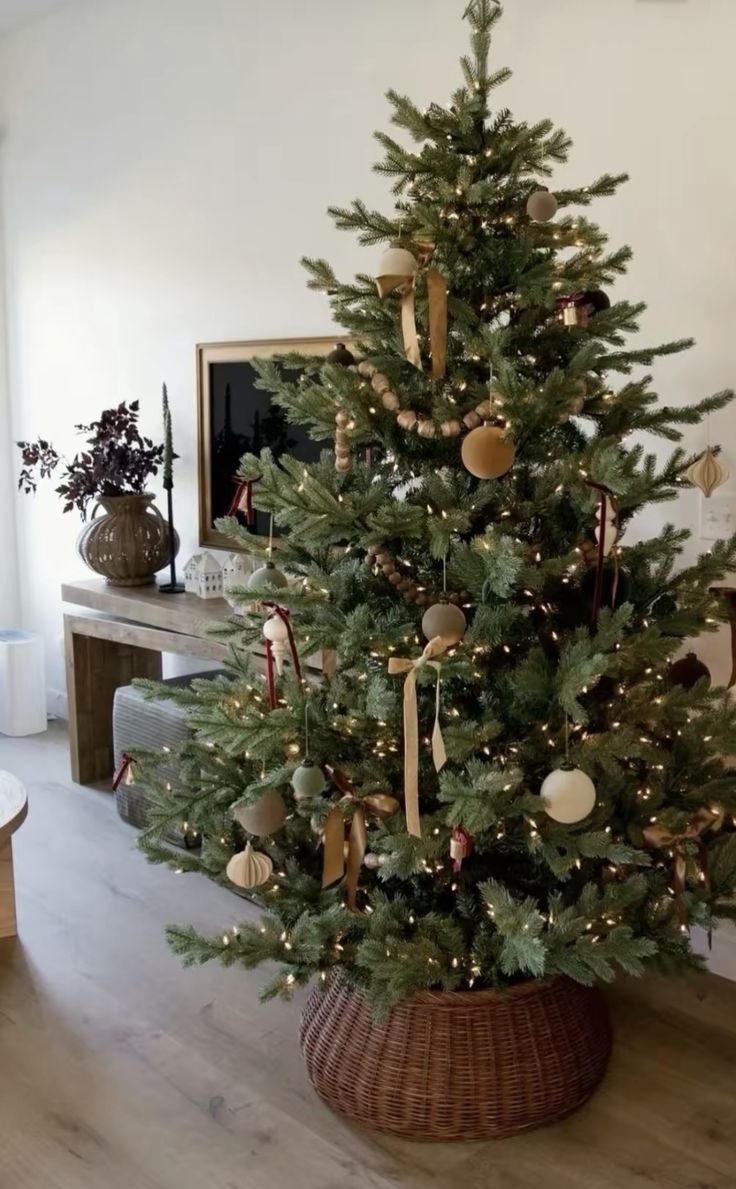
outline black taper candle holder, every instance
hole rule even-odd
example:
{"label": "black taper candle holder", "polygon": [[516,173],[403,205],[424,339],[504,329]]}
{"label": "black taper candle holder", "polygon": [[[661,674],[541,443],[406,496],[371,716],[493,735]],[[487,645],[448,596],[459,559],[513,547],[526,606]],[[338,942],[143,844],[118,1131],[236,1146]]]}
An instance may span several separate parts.
{"label": "black taper candle holder", "polygon": [[184,585],[177,581],[176,566],[176,538],[173,517],[173,499],[172,486],[167,488],[167,502],[169,545],[169,559],[170,579],[168,583],[159,585],[158,590],[162,593],[183,593],[185,589]]}
{"label": "black taper candle holder", "polygon": [[164,434],[163,459],[163,486],[167,493],[170,583],[159,585],[158,590],[162,593],[172,594],[184,592],[185,586],[177,581],[175,560],[177,551],[177,540],[174,527],[173,512],[173,463],[175,456],[173,450],[172,423],[166,383],[162,387],[162,395]]}

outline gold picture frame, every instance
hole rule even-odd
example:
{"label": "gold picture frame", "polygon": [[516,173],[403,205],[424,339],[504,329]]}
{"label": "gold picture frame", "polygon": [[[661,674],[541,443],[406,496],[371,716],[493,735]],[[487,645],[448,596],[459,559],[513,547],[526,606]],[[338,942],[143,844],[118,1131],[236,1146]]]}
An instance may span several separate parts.
{"label": "gold picture frame", "polygon": [[[336,334],[328,336],[202,343],[196,345],[198,455],[199,545],[236,551],[239,547],[214,527],[214,520],[223,515],[222,498],[226,480],[217,468],[221,466],[216,456],[226,459],[221,468],[231,473],[235,463],[235,444],[228,455],[227,424],[215,430],[216,404],[222,404],[222,395],[214,378],[216,367],[220,366],[220,378],[228,374],[242,377],[241,401],[244,394],[251,391],[252,368],[242,367],[256,357],[266,358],[294,352],[307,355],[327,355],[338,341],[350,342],[349,336]],[[290,427],[301,443],[303,436],[298,427]],[[225,413],[225,423],[231,414]],[[232,410],[232,403],[228,403],[228,409]],[[247,451],[241,448],[240,456]]]}

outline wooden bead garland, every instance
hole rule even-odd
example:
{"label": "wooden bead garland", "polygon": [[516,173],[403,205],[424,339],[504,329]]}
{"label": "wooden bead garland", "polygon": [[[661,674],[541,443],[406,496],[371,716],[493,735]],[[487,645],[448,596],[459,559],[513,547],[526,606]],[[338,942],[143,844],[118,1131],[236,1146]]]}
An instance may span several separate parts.
{"label": "wooden bead garland", "polygon": [[336,429],[335,434],[335,467],[338,472],[345,473],[352,469],[352,459],[349,444],[349,436],[347,430],[350,418],[344,411],[338,410],[335,416]]}
{"label": "wooden bead garland", "polygon": [[368,360],[363,360],[358,366],[358,373],[365,378],[370,379],[373,390],[379,397],[384,408],[388,411],[395,412],[399,410],[400,405],[398,396],[392,391],[387,377],[381,373]]}
{"label": "wooden bead garland", "polygon": [[428,607],[442,601],[458,606],[469,601],[470,596],[467,590],[445,594],[438,592],[430,592],[413,578],[401,572],[400,565],[383,545],[373,545],[368,548],[365,559],[366,566],[380,570],[391,586],[401,594],[407,602],[414,602],[419,606]]}
{"label": "wooden bead garland", "polygon": [[401,428],[428,439],[441,435],[446,438],[460,436],[464,428],[470,430],[478,427],[485,421],[494,416],[497,406],[490,400],[486,399],[465,415],[461,422],[456,418],[450,418],[438,423],[432,418],[409,409],[400,409],[398,396],[391,390],[388,378],[366,359],[358,363],[358,373],[363,377],[370,380],[371,386],[385,409],[396,413],[396,421]]}

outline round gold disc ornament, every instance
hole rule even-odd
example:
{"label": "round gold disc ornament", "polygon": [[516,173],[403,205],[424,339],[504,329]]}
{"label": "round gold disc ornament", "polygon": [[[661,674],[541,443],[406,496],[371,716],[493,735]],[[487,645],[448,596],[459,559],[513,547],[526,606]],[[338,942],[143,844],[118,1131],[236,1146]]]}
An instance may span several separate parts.
{"label": "round gold disc ornament", "polygon": [[503,428],[486,424],[473,429],[463,440],[461,448],[461,456],[464,467],[475,477],[481,479],[496,479],[507,473],[513,465],[515,457],[515,448],[512,442],[507,440]]}

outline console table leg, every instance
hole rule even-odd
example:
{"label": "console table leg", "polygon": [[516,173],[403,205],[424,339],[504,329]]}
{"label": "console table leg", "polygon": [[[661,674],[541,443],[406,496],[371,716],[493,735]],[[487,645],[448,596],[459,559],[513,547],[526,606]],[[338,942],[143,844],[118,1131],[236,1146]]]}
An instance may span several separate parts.
{"label": "console table leg", "polygon": [[162,674],[161,653],[130,644],[88,636],[79,631],[79,618],[71,627],[65,616],[65,647],[71,768],[72,779],[77,783],[88,784],[107,779],[113,770],[112,709],[115,689],[130,683],[135,676],[159,680]]}
{"label": "console table leg", "polygon": [[15,902],[12,847],[12,842],[9,838],[6,843],[0,847],[0,939],[15,936],[17,932]]}

